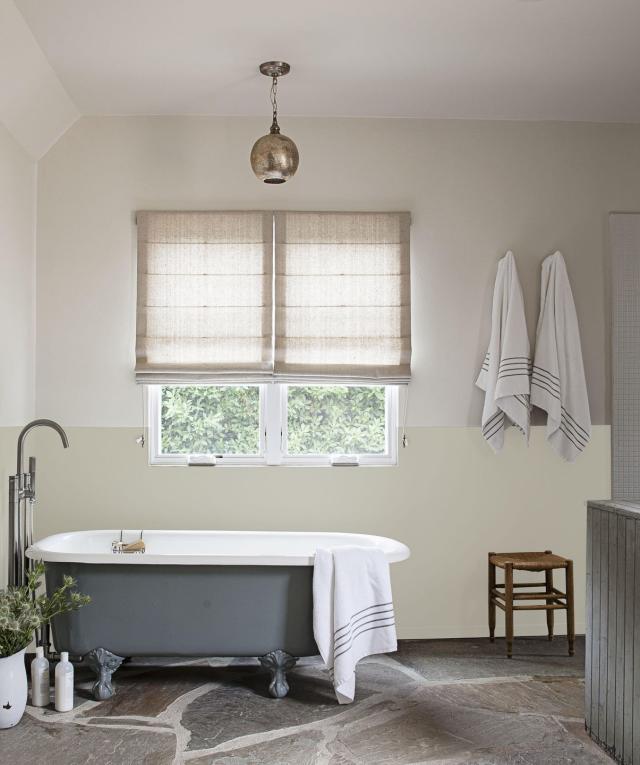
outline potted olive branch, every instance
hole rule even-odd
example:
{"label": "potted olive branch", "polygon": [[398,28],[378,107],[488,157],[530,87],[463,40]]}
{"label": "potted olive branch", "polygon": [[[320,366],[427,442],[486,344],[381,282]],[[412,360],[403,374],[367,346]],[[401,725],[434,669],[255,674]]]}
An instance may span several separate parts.
{"label": "potted olive branch", "polygon": [[71,576],[64,576],[62,585],[49,595],[45,594],[37,594],[41,578],[44,573],[44,563],[37,562],[27,576],[27,584],[17,587],[11,587],[0,591],[0,729],[12,727],[18,723],[24,712],[27,696],[27,680],[24,658],[25,651],[32,640],[36,629],[50,622],[53,617],[76,610],[90,602],[90,597],[76,591],[76,582]]}

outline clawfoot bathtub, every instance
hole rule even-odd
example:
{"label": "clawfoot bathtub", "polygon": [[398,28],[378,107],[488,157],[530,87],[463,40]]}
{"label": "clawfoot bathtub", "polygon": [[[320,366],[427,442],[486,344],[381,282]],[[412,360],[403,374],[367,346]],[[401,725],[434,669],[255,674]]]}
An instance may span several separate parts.
{"label": "clawfoot bathtub", "polygon": [[[257,657],[271,675],[269,691],[273,697],[285,697],[289,689],[286,676],[298,657],[318,654],[312,627],[312,580],[315,549],[348,545],[380,547],[390,563],[406,559],[410,552],[404,544],[388,538],[358,534],[289,532],[182,531],[144,531],[145,552],[131,554],[113,553],[111,543],[120,538],[120,529],[63,533],[45,538],[27,549],[28,558],[45,561],[47,590],[51,591],[60,585],[65,573],[77,579],[79,589],[92,597],[92,603],[79,611],[55,617],[52,627],[56,649],[84,659],[97,676],[92,692],[97,700],[108,699],[114,692],[111,678],[126,656],[198,656]],[[140,537],[140,531],[123,531],[123,542],[133,542]]]}

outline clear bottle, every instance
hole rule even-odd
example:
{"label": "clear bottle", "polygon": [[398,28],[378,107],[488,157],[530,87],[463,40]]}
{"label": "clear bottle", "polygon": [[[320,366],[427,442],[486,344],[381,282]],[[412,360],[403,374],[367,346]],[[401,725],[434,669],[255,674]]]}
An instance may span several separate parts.
{"label": "clear bottle", "polygon": [[61,712],[66,712],[73,709],[74,687],[74,668],[68,659],[68,652],[61,652],[61,660],[57,665],[55,671],[55,710]]}
{"label": "clear bottle", "polygon": [[44,656],[44,650],[42,646],[36,646],[36,656],[31,663],[31,702],[33,706],[39,707],[43,707],[48,705],[50,701],[50,675],[49,662]]}

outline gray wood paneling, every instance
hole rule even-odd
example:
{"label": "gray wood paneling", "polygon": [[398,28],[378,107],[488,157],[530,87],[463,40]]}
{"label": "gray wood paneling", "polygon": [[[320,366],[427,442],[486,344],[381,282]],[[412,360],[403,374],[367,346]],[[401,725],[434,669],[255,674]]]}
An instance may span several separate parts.
{"label": "gray wood paneling", "polygon": [[622,754],[625,762],[631,762],[633,754],[633,727],[632,723],[633,701],[633,677],[634,655],[635,648],[634,643],[635,597],[634,587],[635,583],[635,539],[637,522],[625,518],[625,540],[626,558],[625,581],[625,677],[623,721],[624,732],[623,737],[624,741]]}
{"label": "gray wood paneling", "polygon": [[591,707],[592,693],[591,685],[592,681],[592,635],[593,631],[592,616],[592,607],[593,595],[592,576],[593,524],[594,526],[593,516],[597,511],[590,507],[587,507],[587,530],[586,563],[587,568],[586,577],[586,608],[585,619],[586,633],[585,656],[585,720],[587,729],[590,729],[592,724],[592,711]]}
{"label": "gray wood paneling", "polygon": [[637,602],[640,595],[640,506],[621,506],[614,503],[590,503],[588,510],[587,533],[586,661],[585,674],[585,719],[589,734],[620,762],[626,765],[640,765],[640,606]]}
{"label": "gray wood paneling", "polygon": [[600,587],[600,600],[599,604],[600,614],[600,639],[599,662],[598,725],[598,735],[602,740],[606,740],[606,723],[607,709],[606,705],[607,695],[607,678],[608,638],[608,556],[609,549],[608,544],[609,531],[608,516],[605,514],[601,519],[600,526]]}
{"label": "gray wood paneling", "polygon": [[606,699],[606,741],[615,741],[616,664],[617,632],[617,546],[618,542],[617,531],[617,523],[618,517],[611,512],[608,519],[608,612],[607,635],[607,676]]}
{"label": "gray wood paneling", "polygon": [[602,513],[594,509],[593,522],[592,585],[593,591],[591,607],[592,608],[591,619],[593,626],[591,669],[591,729],[596,737],[599,738],[599,720],[598,709],[600,666],[600,623],[601,619],[600,600],[601,577],[600,572],[600,525]]}
{"label": "gray wood paneling", "polygon": [[[633,652],[633,696],[631,714],[631,723],[633,731],[632,750],[633,748],[632,762],[636,765],[640,765],[640,721],[639,717],[640,709],[640,651],[635,644],[635,640],[640,634],[640,608],[635,608],[634,619],[634,628],[631,643],[635,649]],[[636,565],[640,557],[640,535],[636,526],[635,533],[635,552],[634,559],[636,563],[634,573],[634,593],[640,593],[640,565]]]}
{"label": "gray wood paneling", "polygon": [[615,719],[614,744],[616,751],[623,751],[623,741],[624,677],[625,670],[624,661],[625,615],[625,565],[626,561],[625,528],[626,519],[622,517],[616,517],[616,553],[617,559],[616,582],[616,612],[615,635],[616,646],[615,659],[615,704],[614,715]]}

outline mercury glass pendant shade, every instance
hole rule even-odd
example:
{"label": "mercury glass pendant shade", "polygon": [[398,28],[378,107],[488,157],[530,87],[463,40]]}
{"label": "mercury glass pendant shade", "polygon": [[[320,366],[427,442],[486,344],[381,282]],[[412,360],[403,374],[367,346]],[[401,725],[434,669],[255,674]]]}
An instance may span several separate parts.
{"label": "mercury glass pendant shade", "polygon": [[296,144],[288,137],[277,132],[264,135],[255,142],[250,155],[251,166],[257,178],[265,183],[272,184],[284,183],[295,174],[299,164],[299,154]]}
{"label": "mercury glass pendant shade", "polygon": [[253,145],[250,156],[250,163],[253,171],[257,178],[267,184],[280,184],[285,182],[294,175],[298,168],[299,162],[299,154],[297,146],[292,139],[280,133],[280,129],[277,119],[277,78],[289,72],[290,66],[284,62],[266,62],[260,66],[261,73],[272,77],[271,99],[273,108],[273,120],[269,133],[259,138]]}

